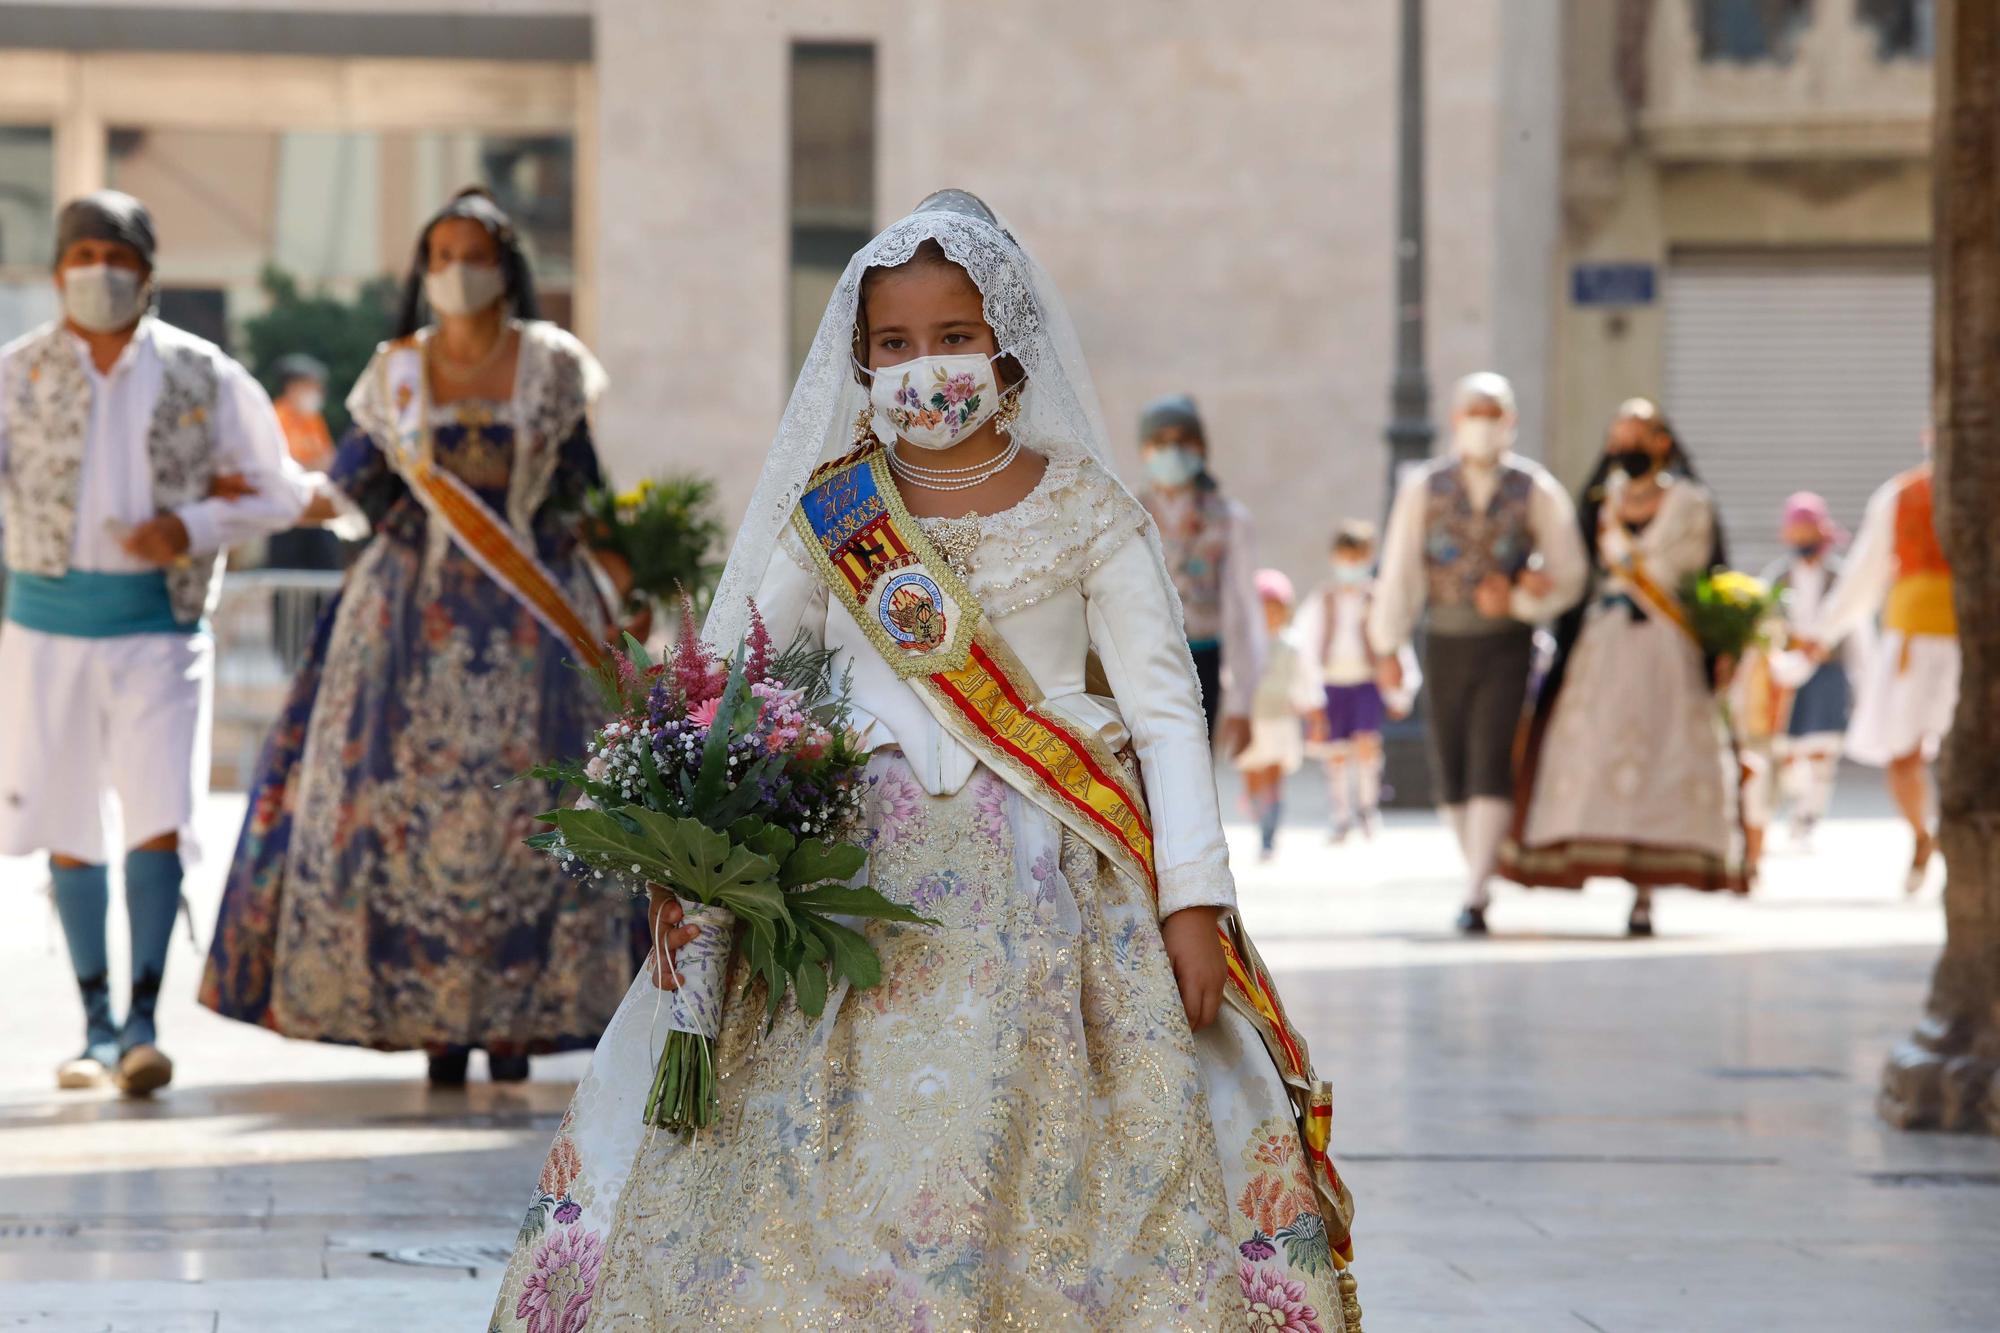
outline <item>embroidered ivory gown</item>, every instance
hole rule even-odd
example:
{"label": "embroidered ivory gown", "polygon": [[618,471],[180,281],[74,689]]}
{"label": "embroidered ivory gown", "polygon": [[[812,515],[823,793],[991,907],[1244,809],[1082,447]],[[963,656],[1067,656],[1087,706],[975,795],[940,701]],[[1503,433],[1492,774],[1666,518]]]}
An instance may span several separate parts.
{"label": "embroidered ivory gown", "polygon": [[[494,1314],[492,1329],[548,1333],[724,1328],[897,1330],[1032,1329],[1341,1330],[1332,1260],[1289,1105],[1256,1032],[1233,1010],[1197,1038],[1190,1033],[1157,923],[1179,907],[1234,904],[1201,707],[1142,510],[1093,460],[1058,457],[1031,495],[996,518],[924,522],[1057,710],[1137,755],[1157,841],[1161,898],[1109,870],[1093,849],[1011,788],[942,729],[818,580],[790,529],[771,559],[756,600],[781,645],[799,629],[841,652],[862,726],[873,725],[869,883],[942,922],[937,928],[869,923],[884,975],[876,989],[833,992],[821,1019],[807,1019],[788,998],[767,1035],[760,991],[732,1002],[719,1039],[720,1117],[689,1144],[640,1123],[653,1054],[651,983],[643,975],[604,1040],[549,1155]],[[1113,697],[1088,693],[1085,664],[1094,653]]]}

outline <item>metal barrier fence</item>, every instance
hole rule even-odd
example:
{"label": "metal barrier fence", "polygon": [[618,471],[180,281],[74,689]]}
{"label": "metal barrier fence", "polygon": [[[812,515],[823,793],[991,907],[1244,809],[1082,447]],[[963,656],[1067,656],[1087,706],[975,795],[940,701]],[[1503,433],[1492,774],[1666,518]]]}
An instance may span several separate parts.
{"label": "metal barrier fence", "polygon": [[220,789],[242,789],[250,783],[259,751],[288,694],[295,671],[308,650],[318,619],[343,580],[340,571],[257,569],[227,573],[220,601],[211,619],[216,645],[215,707],[213,732],[214,772],[211,785]]}

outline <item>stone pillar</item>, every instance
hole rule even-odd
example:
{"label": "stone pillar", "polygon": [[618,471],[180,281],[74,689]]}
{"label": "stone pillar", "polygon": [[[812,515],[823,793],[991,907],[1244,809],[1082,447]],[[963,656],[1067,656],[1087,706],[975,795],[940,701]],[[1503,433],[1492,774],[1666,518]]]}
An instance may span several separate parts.
{"label": "stone pillar", "polygon": [[1941,842],[1948,872],[1945,899],[1947,937],[1923,1017],[1914,1031],[1892,1051],[1883,1074],[1878,1111],[1897,1128],[2000,1133],[2000,548],[1992,539],[1991,518],[2000,502],[2000,7],[1983,0],[1940,0],[1936,62],[1935,165],[1935,396],[1938,529],[1953,570],[1964,667],[1961,697],[1940,774]]}

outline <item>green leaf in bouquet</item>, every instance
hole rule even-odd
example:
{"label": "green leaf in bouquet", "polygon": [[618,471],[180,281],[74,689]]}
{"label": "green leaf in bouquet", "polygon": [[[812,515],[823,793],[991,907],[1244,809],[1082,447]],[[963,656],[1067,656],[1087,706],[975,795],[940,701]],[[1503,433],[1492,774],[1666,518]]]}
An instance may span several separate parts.
{"label": "green leaf in bouquet", "polygon": [[850,843],[831,843],[815,838],[808,838],[801,842],[782,862],[778,877],[781,887],[788,889],[829,880],[847,881],[860,871],[866,861],[866,852],[857,845]]}
{"label": "green leaf in bouquet", "polygon": [[650,654],[642,642],[629,632],[622,635],[622,644],[627,657],[642,674],[651,669],[654,664]]}
{"label": "green leaf in bouquet", "polygon": [[797,843],[796,837],[782,827],[774,825],[755,815],[747,815],[729,824],[729,835],[736,841],[782,865]]}
{"label": "green leaf in bouquet", "polygon": [[821,964],[807,961],[801,964],[793,973],[794,986],[800,1010],[808,1016],[816,1018],[823,1013],[828,993],[828,980]]}
{"label": "green leaf in bouquet", "polygon": [[775,893],[775,863],[692,818],[629,806],[617,811],[558,811],[554,817],[574,852],[596,863],[638,865],[647,879],[672,886],[682,896],[739,910],[731,901],[754,905]]}
{"label": "green leaf in bouquet", "polygon": [[827,883],[808,890],[791,891],[786,898],[793,912],[825,913],[916,924],[936,925],[936,919],[923,916],[907,906],[888,899],[872,887]]}
{"label": "green leaf in bouquet", "polygon": [[782,773],[787,757],[783,755],[766,755],[738,772],[735,778],[735,785],[724,793],[711,808],[703,812],[703,817],[712,824],[729,827],[763,803],[763,782]]}
{"label": "green leaf in bouquet", "polygon": [[868,940],[856,931],[820,916],[807,914],[800,917],[805,926],[819,936],[830,950],[834,974],[846,976],[854,988],[865,989],[878,983],[881,976],[880,961]]}
{"label": "green leaf in bouquet", "polygon": [[705,741],[700,768],[690,795],[690,808],[696,815],[704,815],[718,803],[727,787],[727,757],[730,729],[724,720],[733,717],[739,704],[748,693],[740,657],[732,660],[724,692],[718,704],[715,721],[711,726]]}

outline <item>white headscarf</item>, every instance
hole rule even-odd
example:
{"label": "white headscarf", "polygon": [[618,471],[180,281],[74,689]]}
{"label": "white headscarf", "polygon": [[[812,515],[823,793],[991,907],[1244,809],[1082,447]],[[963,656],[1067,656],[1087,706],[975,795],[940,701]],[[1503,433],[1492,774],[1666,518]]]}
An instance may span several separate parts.
{"label": "white headscarf", "polygon": [[[835,288],[805,360],[718,586],[704,629],[704,637],[718,648],[733,649],[746,629],[746,607],[816,466],[853,449],[855,422],[869,400],[854,371],[854,339],[863,277],[870,268],[894,268],[910,260],[921,243],[932,240],[971,278],[981,294],[984,316],[1002,351],[1015,357],[1026,371],[1020,415],[1008,430],[1023,446],[1053,458],[1087,454],[1115,479],[1101,408],[1070,319],[1045,274],[984,202],[963,191],[945,189],[927,198],[912,213],[889,226],[852,257]],[[1149,542],[1159,559],[1158,537],[1148,527]]]}

